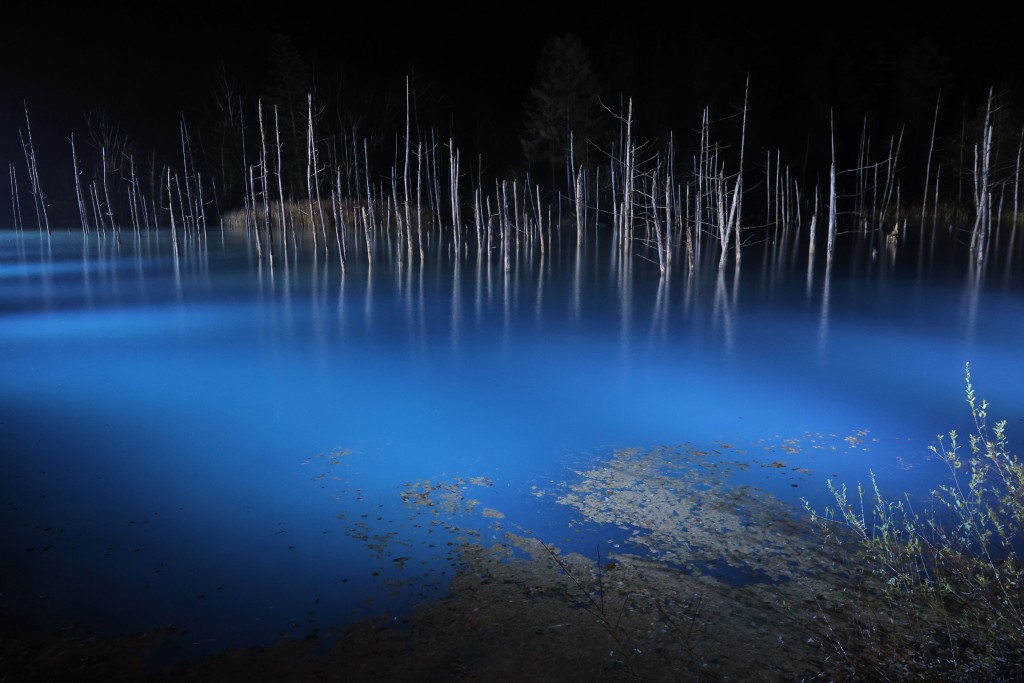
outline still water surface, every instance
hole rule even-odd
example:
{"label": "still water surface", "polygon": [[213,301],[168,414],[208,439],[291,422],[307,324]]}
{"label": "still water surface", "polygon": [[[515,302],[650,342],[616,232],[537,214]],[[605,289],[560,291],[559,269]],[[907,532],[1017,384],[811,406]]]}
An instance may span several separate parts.
{"label": "still water surface", "polygon": [[[970,360],[976,391],[992,403],[992,417],[1007,418],[1014,446],[1024,432],[1024,287],[1008,268],[990,272],[865,257],[829,269],[782,263],[773,253],[747,249],[741,269],[704,269],[688,278],[680,264],[668,280],[636,256],[624,262],[602,244],[519,256],[507,273],[497,261],[435,257],[424,265],[354,264],[343,274],[335,258],[293,254],[270,270],[243,240],[218,234],[183,241],[176,253],[166,234],[107,236],[2,232],[0,241],[0,619],[9,628],[46,631],[74,624],[89,632],[118,634],[171,626],[185,631],[185,656],[327,632],[369,615],[398,614],[422,595],[442,595],[452,571],[444,549],[456,537],[412,514],[400,496],[411,484],[485,477],[471,495],[504,514],[503,527],[583,549],[621,541],[616,530],[566,531],[573,512],[533,493],[572,479],[574,469],[617,448],[683,444],[731,453],[754,464],[736,477],[794,502],[826,503],[825,479],[864,480],[872,469],[888,490],[926,494],[943,472],[926,447],[949,428],[967,432],[962,369]],[[487,543],[501,540],[492,519],[471,515],[460,522]]]}

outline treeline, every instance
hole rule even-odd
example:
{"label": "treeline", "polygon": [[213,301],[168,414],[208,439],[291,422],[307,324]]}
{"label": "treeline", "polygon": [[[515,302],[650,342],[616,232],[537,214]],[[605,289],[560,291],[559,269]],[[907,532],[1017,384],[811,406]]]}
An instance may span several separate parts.
{"label": "treeline", "polygon": [[[980,260],[991,249],[993,228],[1019,223],[1024,129],[995,89],[975,110],[963,108],[957,135],[940,137],[941,95],[937,92],[933,120],[913,122],[880,137],[866,118],[857,131],[829,129],[828,138],[810,156],[770,146],[757,119],[756,83],[737,91],[737,106],[726,112],[700,111],[676,133],[669,128],[652,134],[628,97],[608,98],[580,39],[569,35],[548,41],[518,131],[493,131],[494,135],[515,135],[522,153],[518,163],[498,169],[435,122],[440,94],[419,92],[412,77],[356,102],[318,84],[312,70],[284,40],[277,45],[269,85],[260,96],[247,95],[220,69],[203,114],[180,119],[175,148],[143,152],[119,126],[96,114],[87,117],[82,132],[69,134],[66,161],[40,170],[29,105],[18,133],[25,159],[8,162],[12,224],[18,229],[147,230],[162,227],[196,232],[227,228],[247,231],[267,258],[302,241],[336,254],[342,263],[356,256],[371,260],[380,248],[410,261],[439,246],[461,255],[470,249],[507,259],[523,245],[541,250],[566,231],[581,243],[592,234],[607,232],[624,255],[639,250],[667,271],[675,262],[689,265],[711,249],[723,265],[753,239],[804,247],[810,256],[821,245],[831,259],[837,233],[858,230],[885,248],[913,233],[952,224],[969,232],[969,245]],[[924,158],[907,158],[910,136],[928,141]]]}

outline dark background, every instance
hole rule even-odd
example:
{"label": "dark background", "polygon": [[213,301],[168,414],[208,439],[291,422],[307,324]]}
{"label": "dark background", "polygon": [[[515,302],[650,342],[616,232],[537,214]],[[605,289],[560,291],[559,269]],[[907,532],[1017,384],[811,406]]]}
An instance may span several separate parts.
{"label": "dark background", "polygon": [[[68,164],[70,132],[83,129],[87,113],[119,128],[142,151],[157,149],[173,164],[180,157],[179,120],[201,132],[210,113],[213,85],[221,68],[250,103],[270,90],[276,45],[283,40],[311,71],[319,94],[330,106],[350,112],[366,126],[397,131],[403,123],[405,76],[412,78],[421,121],[455,140],[469,158],[484,157],[486,169],[497,175],[519,172],[524,164],[519,138],[541,48],[548,36],[576,33],[588,48],[606,105],[617,112],[626,98],[633,98],[639,139],[665,139],[669,130],[692,145],[705,105],[717,120],[733,116],[743,107],[745,79],[750,78],[749,159],[761,165],[768,150],[779,150],[798,173],[815,173],[828,146],[829,117],[834,115],[842,167],[853,165],[864,122],[880,150],[905,129],[901,162],[924,166],[938,96],[940,143],[949,148],[983,106],[990,87],[1010,121],[1019,121],[1022,61],[1017,24],[1006,16],[963,8],[957,16],[931,9],[924,15],[829,4],[816,13],[784,11],[753,12],[725,2],[709,10],[678,2],[673,10],[640,3],[438,3],[399,8],[388,3],[296,2],[191,5],[187,3],[85,4],[55,7],[36,2],[5,8],[0,38],[0,169],[7,185],[9,163],[25,169],[18,132],[25,127],[23,103],[27,103],[41,164]],[[739,124],[727,134],[737,143]]]}

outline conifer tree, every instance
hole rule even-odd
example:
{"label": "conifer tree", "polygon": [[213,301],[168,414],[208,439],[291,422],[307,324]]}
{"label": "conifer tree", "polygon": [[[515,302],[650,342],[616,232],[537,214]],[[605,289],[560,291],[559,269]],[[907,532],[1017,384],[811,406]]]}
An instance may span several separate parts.
{"label": "conifer tree", "polygon": [[565,164],[571,152],[575,166],[586,165],[587,146],[590,141],[597,141],[603,131],[603,120],[600,115],[599,86],[586,48],[578,37],[571,33],[561,37],[550,37],[542,49],[538,66],[537,83],[530,91],[530,98],[526,108],[526,119],[521,144],[527,160],[538,170],[549,167],[552,179],[558,177],[560,168]]}
{"label": "conifer tree", "polygon": [[280,134],[282,149],[283,184],[287,193],[293,196],[302,196],[306,185],[306,153],[309,109],[306,98],[312,93],[314,100],[314,113],[319,112],[318,101],[312,69],[292,46],[287,37],[279,36],[272,52],[272,63],[269,75],[270,86],[264,101],[264,108],[271,129]]}

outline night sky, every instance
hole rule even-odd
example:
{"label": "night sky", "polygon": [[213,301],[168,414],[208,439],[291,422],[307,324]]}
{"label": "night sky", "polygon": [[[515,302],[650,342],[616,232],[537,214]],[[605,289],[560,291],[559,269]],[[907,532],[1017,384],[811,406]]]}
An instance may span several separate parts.
{"label": "night sky", "polygon": [[623,98],[633,97],[640,137],[690,133],[700,125],[701,108],[710,106],[715,117],[733,116],[742,105],[745,79],[750,76],[750,135],[755,149],[780,149],[795,162],[825,143],[830,109],[834,110],[839,135],[855,144],[866,116],[875,136],[886,139],[907,123],[906,149],[911,153],[927,146],[936,98],[942,92],[940,131],[954,131],[981,105],[990,86],[1008,94],[1003,101],[1018,119],[1024,63],[1014,21],[994,15],[964,17],[902,16],[851,6],[841,14],[751,14],[733,7],[699,11],[678,2],[674,11],[638,3],[515,3],[433,4],[397,9],[389,3],[329,3],[326,9],[301,2],[253,2],[198,9],[186,3],[77,4],[57,9],[35,2],[6,7],[0,38],[0,163],[24,165],[17,134],[24,125],[22,102],[27,101],[40,154],[66,154],[69,134],[83,127],[87,112],[100,113],[145,149],[174,146],[181,117],[200,128],[209,111],[212,87],[220,67],[252,102],[267,91],[274,44],[283,38],[312,70],[319,91],[341,107],[401,117],[404,78],[412,76],[424,121],[474,155],[483,154],[497,169],[513,168],[522,160],[518,141],[541,47],[549,36],[575,32],[588,48],[607,104],[616,110]]}

